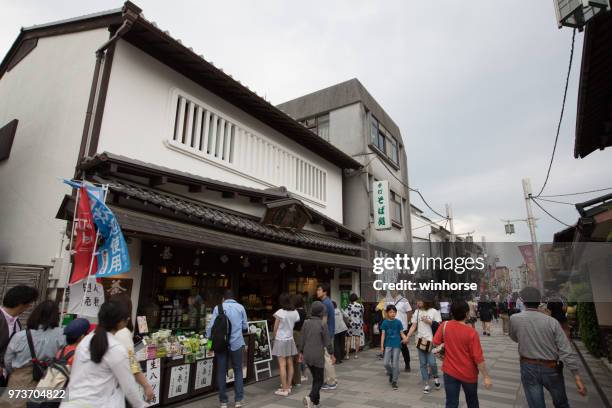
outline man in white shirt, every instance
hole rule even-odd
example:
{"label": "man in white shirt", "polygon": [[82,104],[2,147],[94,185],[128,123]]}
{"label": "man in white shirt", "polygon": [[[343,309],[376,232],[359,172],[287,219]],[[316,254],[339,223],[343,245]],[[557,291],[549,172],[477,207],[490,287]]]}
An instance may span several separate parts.
{"label": "man in white shirt", "polygon": [[[397,310],[396,318],[402,323],[403,333],[407,335],[409,327],[408,324],[412,314],[412,309],[409,302],[402,294],[397,291],[391,291],[387,299],[385,307],[389,305],[395,306]],[[405,371],[410,373],[410,356],[408,347],[406,343],[401,343],[401,350],[405,365]]]}

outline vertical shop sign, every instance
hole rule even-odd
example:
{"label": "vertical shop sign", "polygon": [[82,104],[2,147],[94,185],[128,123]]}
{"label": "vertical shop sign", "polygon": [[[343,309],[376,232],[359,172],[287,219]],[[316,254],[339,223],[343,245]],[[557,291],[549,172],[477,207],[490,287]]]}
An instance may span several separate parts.
{"label": "vertical shop sign", "polygon": [[170,372],[170,376],[168,396],[169,399],[186,394],[188,391],[189,382],[190,366],[189,364],[185,364],[177,366],[171,368]]}
{"label": "vertical shop sign", "polygon": [[389,184],[387,180],[382,180],[373,182],[373,200],[374,220],[375,230],[386,230],[391,228],[391,224],[389,202]]}
{"label": "vertical shop sign", "polygon": [[146,404],[147,408],[148,407],[159,404],[160,377],[160,358],[155,358],[157,359],[147,360],[146,365],[146,377],[148,382],[151,386],[154,393],[154,397],[152,401]]}
{"label": "vertical shop sign", "polygon": [[196,366],[195,381],[194,388],[196,390],[210,386],[212,383],[213,363],[213,359],[205,359],[197,362]]}

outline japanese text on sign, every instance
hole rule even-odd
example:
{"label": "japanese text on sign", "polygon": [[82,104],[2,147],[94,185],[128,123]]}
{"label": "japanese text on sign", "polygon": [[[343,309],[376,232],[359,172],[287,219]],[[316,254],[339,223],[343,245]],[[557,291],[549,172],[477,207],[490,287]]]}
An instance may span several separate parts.
{"label": "japanese text on sign", "polygon": [[373,221],[376,229],[379,230],[391,229],[391,223],[389,203],[389,184],[387,180],[373,182],[373,203],[374,217]]}

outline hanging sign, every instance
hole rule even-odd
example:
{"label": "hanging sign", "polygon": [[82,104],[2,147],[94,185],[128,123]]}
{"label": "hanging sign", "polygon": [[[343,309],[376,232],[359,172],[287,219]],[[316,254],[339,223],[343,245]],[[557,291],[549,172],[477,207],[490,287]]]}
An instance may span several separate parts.
{"label": "hanging sign", "polygon": [[84,316],[97,317],[100,306],[104,303],[104,292],[103,285],[97,282],[93,279],[85,279],[75,284],[70,285],[68,312]]}
{"label": "hanging sign", "polygon": [[129,278],[100,278],[101,282],[104,288],[105,295],[108,299],[112,296],[123,294],[128,295],[126,296],[131,297],[133,283],[133,279]]}
{"label": "hanging sign", "polygon": [[387,180],[380,181],[375,181],[372,188],[373,194],[374,224],[376,230],[386,230],[392,228],[390,215],[389,198],[389,184]]}

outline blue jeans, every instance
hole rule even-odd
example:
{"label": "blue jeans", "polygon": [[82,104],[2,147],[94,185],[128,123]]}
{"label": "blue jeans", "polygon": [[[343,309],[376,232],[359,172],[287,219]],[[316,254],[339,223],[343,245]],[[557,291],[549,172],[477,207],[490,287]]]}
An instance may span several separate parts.
{"label": "blue jeans", "polygon": [[444,380],[444,385],[446,397],[446,408],[459,408],[459,399],[460,389],[463,388],[468,408],[479,408],[479,403],[477,393],[477,387],[478,383],[467,383],[457,379],[445,373],[443,374]]}
{"label": "blue jeans", "polygon": [[437,366],[434,354],[431,351],[427,353],[419,349],[417,349],[419,357],[420,366],[420,370],[423,382],[427,385],[429,378],[428,365],[431,370],[431,374],[434,378],[438,378]]}
{"label": "blue jeans", "polygon": [[548,390],[552,398],[554,407],[557,408],[568,408],[570,407],[566,393],[563,374],[562,371],[555,368],[550,368],[537,364],[532,364],[520,362],[521,380],[526,396],[527,401],[530,408],[545,408],[544,387]]}
{"label": "blue jeans", "polygon": [[242,401],[244,396],[243,375],[242,368],[243,346],[235,351],[230,351],[226,353],[215,353],[215,357],[217,369],[217,383],[219,390],[219,399],[221,403],[227,403],[228,399],[226,391],[227,388],[226,379],[228,363],[228,355],[231,362],[231,364],[234,371],[234,380],[235,402]]}
{"label": "blue jeans", "polygon": [[399,359],[401,348],[385,347],[384,352],[384,364],[387,374],[388,375],[392,376],[392,382],[397,382],[399,375]]}

